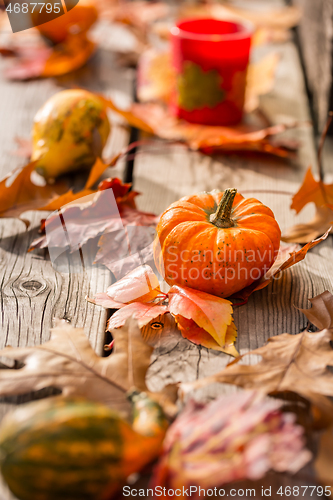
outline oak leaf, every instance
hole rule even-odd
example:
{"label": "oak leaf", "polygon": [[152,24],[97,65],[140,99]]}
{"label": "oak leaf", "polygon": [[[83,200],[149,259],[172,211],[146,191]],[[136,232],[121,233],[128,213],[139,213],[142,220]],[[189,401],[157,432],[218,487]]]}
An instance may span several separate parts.
{"label": "oak leaf", "polygon": [[[145,380],[146,373],[150,365],[150,357],[153,349],[144,342],[136,320],[129,320],[124,327],[111,331],[114,338],[114,351],[108,358],[99,357],[92,348],[87,337],[82,329],[72,327],[64,321],[59,321],[51,334],[51,340],[44,344],[32,347],[22,348],[14,348],[8,347],[0,351],[0,356],[23,363],[23,367],[17,370],[11,369],[0,369],[0,396],[6,396],[19,395],[49,387],[61,389],[63,396],[78,396],[103,403],[127,415],[131,412],[126,393],[134,387],[140,391],[147,391]],[[163,394],[156,394],[156,400],[164,400],[170,411],[173,404],[168,398],[163,398]],[[149,394],[154,398],[154,394]]]}
{"label": "oak leaf", "polygon": [[[295,415],[281,412],[281,403],[261,396],[253,391],[243,391],[229,396],[222,396],[205,406],[192,401],[169,428],[164,441],[162,455],[153,475],[152,486],[164,487],[170,491],[180,488],[188,488],[193,487],[192,498],[199,499],[199,487],[207,489],[221,486],[242,479],[259,480],[270,470],[294,473],[301,469],[313,456],[305,447],[304,430],[295,423]],[[171,498],[176,498],[173,493]]]}
{"label": "oak leaf", "polygon": [[308,204],[314,202],[316,209],[315,217],[309,222],[302,224],[298,224],[288,229],[282,237],[282,240],[286,242],[293,242],[304,243],[317,237],[331,227],[333,222],[333,184],[326,184],[321,181],[316,181],[312,173],[311,168],[309,168],[306,173],[304,180],[300,188],[293,198],[291,208],[295,210],[297,214]]}
{"label": "oak leaf", "polygon": [[312,305],[312,309],[300,309],[303,313],[314,326],[321,330],[326,329],[333,329],[333,296],[330,292],[326,291],[312,299],[309,299]]}
{"label": "oak leaf", "polygon": [[0,351],[1,356],[24,363],[23,369],[15,370],[0,370],[0,396],[7,396],[26,393],[48,387],[55,387],[62,390],[64,396],[80,396],[107,404],[120,410],[129,410],[126,398],[127,391],[134,387],[141,391],[146,391],[145,375],[150,363],[151,347],[147,346],[141,336],[140,330],[134,320],[124,327],[114,332],[115,344],[115,351],[109,358],[102,358],[94,352],[83,329],[74,328],[62,320],[52,331],[50,341],[44,344],[32,347],[22,348],[14,348],[8,347]]}
{"label": "oak leaf", "polygon": [[[227,383],[247,389],[254,389],[266,394],[279,394],[287,392],[294,392],[312,403],[314,416],[318,416],[318,411],[321,418],[332,420],[332,414],[333,406],[327,397],[333,395],[333,376],[327,368],[333,364],[333,351],[331,345],[333,338],[333,331],[326,329],[316,333],[305,331],[297,335],[284,334],[271,338],[265,346],[239,357],[231,363],[222,371],[210,377],[191,383],[182,385],[182,390],[186,393],[213,383]],[[254,365],[239,364],[241,360],[246,356],[252,354],[261,356],[261,361]]]}

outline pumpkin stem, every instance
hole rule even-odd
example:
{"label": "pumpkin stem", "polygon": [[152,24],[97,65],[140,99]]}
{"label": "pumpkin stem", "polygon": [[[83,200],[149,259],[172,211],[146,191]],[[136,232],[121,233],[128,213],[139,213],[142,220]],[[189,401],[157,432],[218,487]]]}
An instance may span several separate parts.
{"label": "pumpkin stem", "polygon": [[210,216],[210,222],[219,228],[227,228],[235,226],[235,222],[231,219],[231,213],[234,200],[237,193],[237,189],[226,189],[222,198],[220,202],[216,212]]}

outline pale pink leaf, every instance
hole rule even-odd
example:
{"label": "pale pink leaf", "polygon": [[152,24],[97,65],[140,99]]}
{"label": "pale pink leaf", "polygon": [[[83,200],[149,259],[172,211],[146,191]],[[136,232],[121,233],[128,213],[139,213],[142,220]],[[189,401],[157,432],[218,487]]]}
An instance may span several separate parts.
{"label": "pale pink leaf", "polygon": [[160,292],[160,287],[158,279],[154,272],[149,266],[145,265],[146,266],[141,266],[126,275],[126,276],[109,287],[107,291],[108,296],[115,301],[125,304],[133,302],[150,302],[158,296]]}
{"label": "pale pink leaf", "polygon": [[153,320],[159,316],[166,314],[168,310],[167,306],[161,306],[153,304],[146,304],[135,302],[137,303],[131,303],[120,309],[111,317],[108,323],[108,330],[110,331],[115,328],[119,328],[123,326],[128,318],[132,317],[137,320],[140,329],[149,324]]}

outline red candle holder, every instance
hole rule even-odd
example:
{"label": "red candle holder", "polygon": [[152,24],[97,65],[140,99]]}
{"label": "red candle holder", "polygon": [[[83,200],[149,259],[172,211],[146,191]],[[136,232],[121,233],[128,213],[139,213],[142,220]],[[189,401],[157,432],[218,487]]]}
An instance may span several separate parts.
{"label": "red candle holder", "polygon": [[247,71],[249,60],[252,31],[252,25],[247,23],[236,23],[211,19],[197,19],[193,20],[184,20],[171,29],[172,59],[177,78],[177,84],[172,106],[173,113],[180,118],[189,122],[207,125],[231,125],[239,123],[242,119],[245,96]]}

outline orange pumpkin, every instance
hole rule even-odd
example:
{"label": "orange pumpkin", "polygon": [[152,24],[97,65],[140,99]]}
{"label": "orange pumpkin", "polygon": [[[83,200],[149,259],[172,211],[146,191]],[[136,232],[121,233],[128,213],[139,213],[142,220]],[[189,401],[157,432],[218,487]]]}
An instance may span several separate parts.
{"label": "orange pumpkin", "polygon": [[229,297],[262,277],[274,263],[279,249],[281,233],[279,226],[271,210],[254,198],[246,199],[234,189],[227,189],[224,193],[216,191],[185,197],[170,206],[162,215],[158,226],[154,249],[154,257],[157,268],[169,285],[177,285],[189,287],[222,297]]}
{"label": "orange pumpkin", "polygon": [[67,0],[66,4],[68,12],[48,22],[49,15],[45,9],[35,9],[31,15],[34,26],[36,26],[40,33],[55,44],[64,42],[69,36],[87,32],[90,27],[95,23],[98,17],[98,12],[94,2],[91,0],[80,0],[79,2],[71,0]]}

